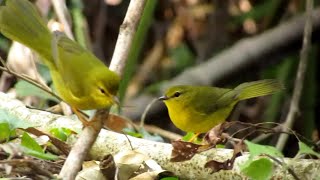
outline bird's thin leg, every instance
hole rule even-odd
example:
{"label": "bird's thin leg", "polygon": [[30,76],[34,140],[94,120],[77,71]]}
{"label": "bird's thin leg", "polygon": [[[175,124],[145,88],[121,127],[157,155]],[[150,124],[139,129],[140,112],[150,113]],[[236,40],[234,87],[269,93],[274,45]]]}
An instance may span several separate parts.
{"label": "bird's thin leg", "polygon": [[90,123],[88,118],[76,108],[72,107],[72,111],[75,113],[78,118],[82,123],[84,126],[90,126]]}
{"label": "bird's thin leg", "polygon": [[187,141],[189,142],[193,142],[201,133],[196,133]]}

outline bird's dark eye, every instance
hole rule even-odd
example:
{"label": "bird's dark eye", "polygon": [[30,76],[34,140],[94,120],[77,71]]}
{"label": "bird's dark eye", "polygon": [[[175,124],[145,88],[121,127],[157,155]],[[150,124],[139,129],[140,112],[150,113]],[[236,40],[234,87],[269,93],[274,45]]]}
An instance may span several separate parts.
{"label": "bird's dark eye", "polygon": [[105,94],[105,90],[103,88],[99,88],[100,92],[104,94]]}
{"label": "bird's dark eye", "polygon": [[179,97],[181,94],[182,93],[178,91],[174,93],[174,97]]}

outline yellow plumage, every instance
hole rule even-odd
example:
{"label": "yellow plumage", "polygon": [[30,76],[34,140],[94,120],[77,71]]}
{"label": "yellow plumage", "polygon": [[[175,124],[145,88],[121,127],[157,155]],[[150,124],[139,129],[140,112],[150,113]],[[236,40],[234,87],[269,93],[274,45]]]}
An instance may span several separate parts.
{"label": "yellow plumage", "polygon": [[184,85],[171,87],[166,91],[164,96],[160,97],[159,99],[164,101],[168,109],[169,115],[175,126],[184,131],[198,133],[202,133],[206,132],[215,126],[225,121],[236,104],[239,101],[255,97],[267,95],[275,93],[283,89],[283,85],[276,80],[269,79],[244,83],[233,89],[229,89],[205,86],[188,86]]}
{"label": "yellow plumage", "polygon": [[7,37],[11,39],[19,42],[32,49],[40,55],[44,64],[48,66],[55,86],[58,93],[62,98],[65,101],[73,107],[79,109],[99,109],[108,107],[115,103],[115,98],[118,88],[120,79],[118,75],[110,70],[98,59],[90,52],[61,33],[51,33],[35,8],[28,0],[7,0],[6,5],[0,7],[0,32]]}

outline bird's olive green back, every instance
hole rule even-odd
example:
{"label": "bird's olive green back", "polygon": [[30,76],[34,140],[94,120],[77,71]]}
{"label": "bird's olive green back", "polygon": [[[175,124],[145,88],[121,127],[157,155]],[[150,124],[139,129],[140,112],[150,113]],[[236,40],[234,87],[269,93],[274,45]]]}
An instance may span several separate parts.
{"label": "bird's olive green back", "polygon": [[[60,74],[64,81],[65,85],[72,91],[75,96],[80,96],[89,93],[91,87],[94,86],[93,82],[97,82],[101,79],[112,76],[114,73],[109,70],[105,65],[90,52],[82,47],[78,44],[65,36],[65,35],[60,32],[58,36],[56,31],[55,34],[52,46],[53,48],[53,53],[54,61]],[[99,77],[103,75],[105,77]],[[83,88],[77,88],[81,86]]]}

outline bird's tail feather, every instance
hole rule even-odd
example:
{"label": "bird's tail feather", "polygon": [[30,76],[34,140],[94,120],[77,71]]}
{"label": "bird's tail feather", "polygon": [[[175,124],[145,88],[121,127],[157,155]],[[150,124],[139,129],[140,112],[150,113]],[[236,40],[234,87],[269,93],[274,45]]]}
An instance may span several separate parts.
{"label": "bird's tail feather", "polygon": [[239,100],[242,100],[266,95],[273,94],[280,91],[280,90],[284,89],[284,88],[283,84],[278,81],[274,79],[264,79],[266,80],[261,80],[257,81],[249,82],[241,84],[234,89],[239,92],[238,96]]}
{"label": "bird's tail feather", "polygon": [[40,56],[44,58],[45,64],[51,64],[52,57],[51,48],[51,34],[45,23],[39,14],[39,13],[34,7],[28,0],[7,0],[5,6],[0,6],[0,32],[7,37],[13,40],[17,41],[26,46],[37,52]]}

